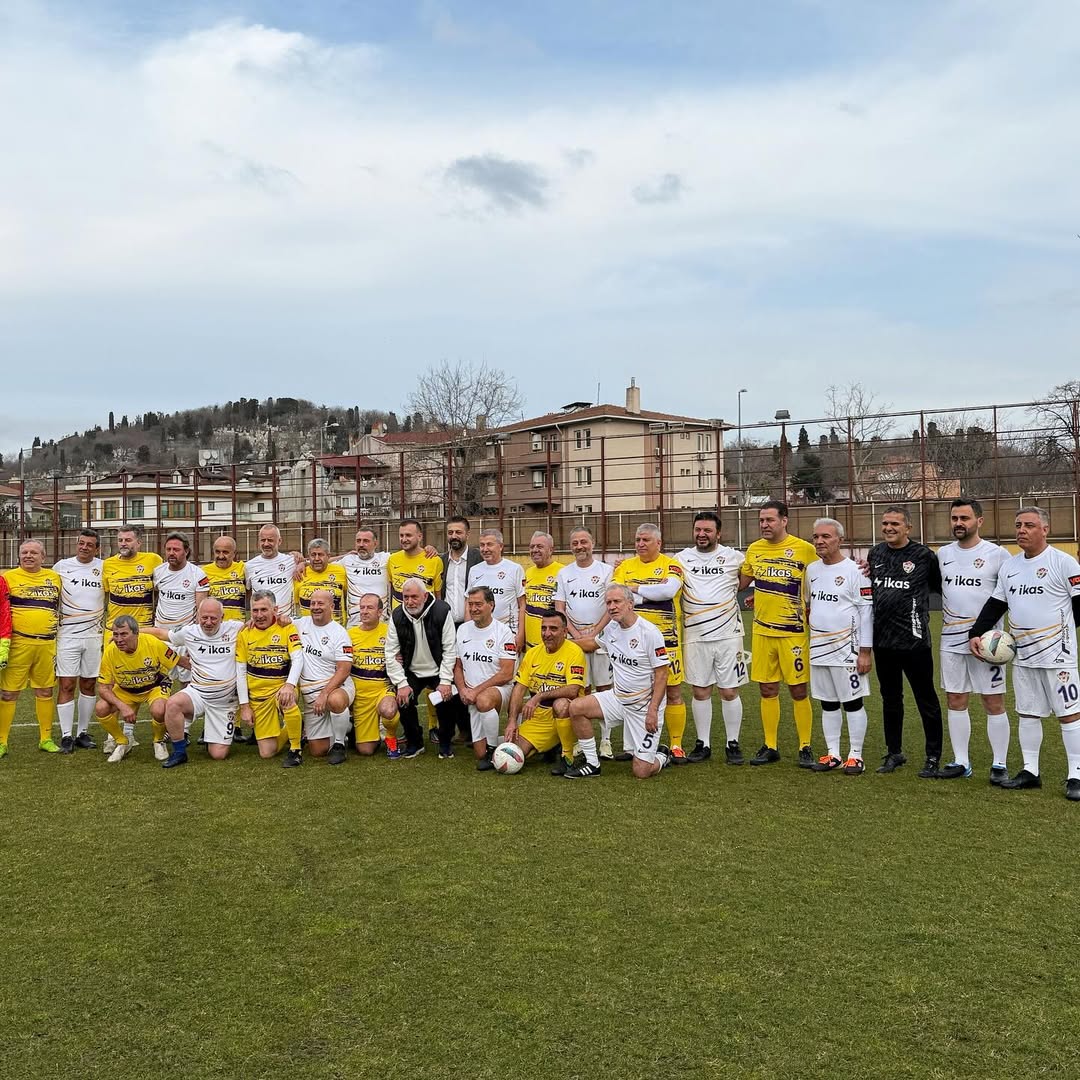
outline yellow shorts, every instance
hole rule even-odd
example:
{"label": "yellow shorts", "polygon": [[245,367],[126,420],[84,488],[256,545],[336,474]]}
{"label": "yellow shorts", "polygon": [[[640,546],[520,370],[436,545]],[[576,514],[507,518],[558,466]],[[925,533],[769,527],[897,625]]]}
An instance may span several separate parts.
{"label": "yellow shorts", "polygon": [[519,731],[521,738],[529,742],[538,753],[543,753],[560,743],[554,713],[550,708],[538,708],[530,719],[524,721],[520,724]]}
{"label": "yellow shorts", "polygon": [[675,647],[667,646],[667,653],[670,660],[670,664],[668,669],[667,686],[677,686],[682,684],[685,678],[684,671],[682,648],[681,645]]}
{"label": "yellow shorts", "polygon": [[[378,706],[382,699],[392,693],[388,685],[378,685],[373,690],[371,686],[371,680],[354,680],[357,691],[352,707],[352,716],[356,743],[378,742],[380,738]],[[368,684],[361,688],[362,683]]]}
{"label": "yellow shorts", "polygon": [[809,683],[809,649],[808,638],[804,635],[770,636],[754,634],[752,640],[751,680],[758,683],[783,683],[790,686]]}
{"label": "yellow shorts", "polygon": [[155,686],[142,693],[133,693],[113,684],[112,689],[113,695],[122,703],[137,711],[142,704],[147,704],[162,700],[166,700],[170,697],[171,687]]}
{"label": "yellow shorts", "polygon": [[272,694],[268,697],[249,700],[254,716],[253,730],[257,739],[276,739],[283,728],[282,712],[278,704],[276,694]]}
{"label": "yellow shorts", "polygon": [[0,675],[0,690],[16,692],[28,687],[36,689],[50,688],[55,685],[56,641],[33,641],[16,636],[12,638],[9,663]]}

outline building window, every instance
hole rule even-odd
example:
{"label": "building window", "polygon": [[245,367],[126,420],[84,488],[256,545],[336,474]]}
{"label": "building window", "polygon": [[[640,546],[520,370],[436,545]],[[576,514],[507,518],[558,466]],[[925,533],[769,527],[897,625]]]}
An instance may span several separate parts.
{"label": "building window", "polygon": [[208,501],[207,506],[207,511],[214,511],[216,507],[216,501]]}
{"label": "building window", "polygon": [[119,518],[119,500],[103,500],[102,505],[102,518],[108,520],[115,520]]}
{"label": "building window", "polygon": [[591,447],[591,429],[580,429],[575,432],[575,445],[578,450]]}
{"label": "building window", "polygon": [[265,502],[257,502],[257,513],[265,513]]}
{"label": "building window", "polygon": [[532,488],[540,488],[544,486],[545,482],[545,475],[543,469],[532,469]]}
{"label": "building window", "polygon": [[541,433],[537,432],[533,432],[531,435],[531,448],[533,452],[541,452],[543,449],[543,437]]}
{"label": "building window", "polygon": [[680,439],[683,441],[688,441],[691,437],[689,432],[683,431],[680,435]]}
{"label": "building window", "polygon": [[587,467],[578,467],[576,470],[576,480],[577,486],[587,486],[592,484],[592,466]]}
{"label": "building window", "polygon": [[711,433],[705,432],[702,433],[698,433],[697,442],[697,447],[699,452],[707,452],[711,450]]}
{"label": "building window", "polygon": [[128,500],[128,520],[132,519],[137,520],[145,517],[145,501],[143,497],[130,497]]}

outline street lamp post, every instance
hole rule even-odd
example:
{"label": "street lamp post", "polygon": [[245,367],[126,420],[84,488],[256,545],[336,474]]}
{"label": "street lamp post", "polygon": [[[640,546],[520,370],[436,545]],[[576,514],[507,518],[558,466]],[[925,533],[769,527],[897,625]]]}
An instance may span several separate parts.
{"label": "street lamp post", "polygon": [[781,479],[781,493],[780,497],[783,502],[787,503],[787,473],[786,450],[786,423],[790,418],[790,413],[787,409],[776,410],[774,419],[781,422],[780,451]]}
{"label": "street lamp post", "polygon": [[738,453],[737,462],[738,497],[737,503],[738,507],[738,541],[739,549],[743,550],[744,536],[743,531],[744,525],[743,521],[744,487],[741,409],[741,396],[749,391],[745,388],[738,390],[737,399],[737,449]]}

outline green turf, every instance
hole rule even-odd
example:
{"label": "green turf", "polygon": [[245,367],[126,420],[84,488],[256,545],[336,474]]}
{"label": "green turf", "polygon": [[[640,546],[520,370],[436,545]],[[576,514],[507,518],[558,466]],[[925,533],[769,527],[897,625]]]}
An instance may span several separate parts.
{"label": "green turf", "polygon": [[[1080,809],[1062,798],[1063,755],[1055,721],[1046,722],[1042,792],[991,790],[981,708],[973,707],[973,781],[918,781],[914,763],[891,777],[872,774],[882,743],[877,699],[873,699],[866,776],[815,775],[796,768],[794,732],[785,698],[780,764],[766,768],[688,767],[635,783],[627,765],[605,766],[601,779],[577,784],[551,778],[538,765],[513,778],[476,773],[463,753],[452,762],[355,760],[338,770],[313,761],[288,772],[245,747],[219,765],[195,753],[188,767],[163,773],[150,754],[149,731],[128,761],[109,767],[99,751],[61,758],[36,751],[36,730],[17,727],[0,771],[3,814],[0,895],[7,921],[0,948],[3,1077],[550,1077],[569,1078],[1062,1076],[1080,1067],[1075,868]],[[743,744],[751,753],[761,741],[755,694],[747,691]],[[908,754],[919,757],[919,723],[909,717]]]}

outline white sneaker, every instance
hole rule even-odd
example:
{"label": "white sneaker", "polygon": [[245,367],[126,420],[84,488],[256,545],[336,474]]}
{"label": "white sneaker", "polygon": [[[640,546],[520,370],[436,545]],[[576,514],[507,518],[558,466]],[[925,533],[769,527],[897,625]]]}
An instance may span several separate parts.
{"label": "white sneaker", "polygon": [[130,751],[132,747],[131,743],[116,744],[113,750],[110,754],[107,760],[108,763],[118,763],[124,759]]}
{"label": "white sneaker", "polygon": [[612,746],[609,739],[605,739],[600,741],[599,752],[599,757],[604,760],[612,760],[614,757]]}
{"label": "white sneaker", "polygon": [[169,759],[169,751],[163,740],[153,742],[153,748],[155,760],[163,762]]}
{"label": "white sneaker", "polygon": [[105,740],[102,750],[106,756],[111,755],[118,745],[114,737],[110,734],[108,734]]}

